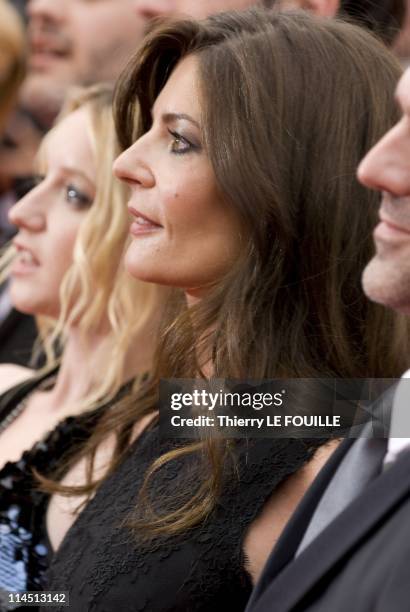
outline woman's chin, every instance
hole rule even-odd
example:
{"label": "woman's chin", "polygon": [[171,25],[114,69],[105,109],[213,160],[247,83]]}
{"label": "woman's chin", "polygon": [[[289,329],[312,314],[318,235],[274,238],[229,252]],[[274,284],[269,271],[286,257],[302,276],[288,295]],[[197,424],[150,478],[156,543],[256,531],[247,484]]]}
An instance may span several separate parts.
{"label": "woman's chin", "polygon": [[158,283],[157,279],[158,275],[152,270],[152,266],[148,265],[144,265],[144,263],[132,253],[127,252],[124,259],[124,266],[126,271],[134,278],[141,281],[152,283]]}
{"label": "woman's chin", "polygon": [[10,304],[12,308],[23,314],[39,317],[57,318],[55,312],[57,310],[44,300],[39,300],[33,299],[33,295],[27,295],[22,292],[11,289],[10,292]]}

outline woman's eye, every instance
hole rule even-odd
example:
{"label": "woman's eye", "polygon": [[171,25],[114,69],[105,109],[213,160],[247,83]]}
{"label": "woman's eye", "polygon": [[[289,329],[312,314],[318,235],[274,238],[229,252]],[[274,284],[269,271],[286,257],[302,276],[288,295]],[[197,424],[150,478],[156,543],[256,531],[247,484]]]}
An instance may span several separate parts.
{"label": "woman's eye", "polygon": [[195,149],[194,145],[185,138],[176,132],[169,130],[170,135],[172,136],[171,149],[170,149],[172,153],[183,154]]}
{"label": "woman's eye", "polygon": [[86,208],[90,207],[93,201],[88,195],[78,189],[73,185],[69,184],[66,188],[66,201],[75,205],[79,208]]}

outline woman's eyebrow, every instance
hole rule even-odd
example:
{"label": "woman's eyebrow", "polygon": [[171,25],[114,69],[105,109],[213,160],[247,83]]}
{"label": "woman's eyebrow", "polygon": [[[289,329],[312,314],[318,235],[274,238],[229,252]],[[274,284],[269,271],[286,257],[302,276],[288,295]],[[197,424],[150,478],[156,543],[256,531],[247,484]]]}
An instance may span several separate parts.
{"label": "woman's eyebrow", "polygon": [[189,115],[185,113],[180,113],[166,112],[161,117],[163,122],[167,124],[180,120],[185,120],[191,123],[195,126],[200,130],[200,126],[198,122]]}
{"label": "woman's eyebrow", "polygon": [[95,186],[95,182],[93,180],[86,172],[80,169],[72,166],[66,165],[65,166],[61,166],[60,170],[66,175],[76,175],[81,177],[85,180],[91,185],[89,186]]}

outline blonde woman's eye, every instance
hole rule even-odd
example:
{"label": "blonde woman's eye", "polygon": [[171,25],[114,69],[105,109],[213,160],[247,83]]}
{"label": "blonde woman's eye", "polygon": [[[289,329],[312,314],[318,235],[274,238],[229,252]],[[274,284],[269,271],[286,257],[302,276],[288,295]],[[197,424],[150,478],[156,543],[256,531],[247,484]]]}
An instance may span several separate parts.
{"label": "blonde woman's eye", "polygon": [[71,204],[73,204],[79,208],[87,208],[91,206],[93,201],[88,195],[77,188],[71,184],[66,186],[66,200]]}

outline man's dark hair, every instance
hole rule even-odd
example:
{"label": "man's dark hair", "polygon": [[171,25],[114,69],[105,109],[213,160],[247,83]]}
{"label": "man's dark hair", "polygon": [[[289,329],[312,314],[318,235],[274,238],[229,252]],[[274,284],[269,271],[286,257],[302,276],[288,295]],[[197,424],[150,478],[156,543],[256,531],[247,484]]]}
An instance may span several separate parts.
{"label": "man's dark hair", "polygon": [[387,45],[391,44],[403,25],[406,11],[406,4],[405,0],[341,0],[341,4],[339,12],[339,16],[347,16],[352,20],[367,27],[378,35]]}

